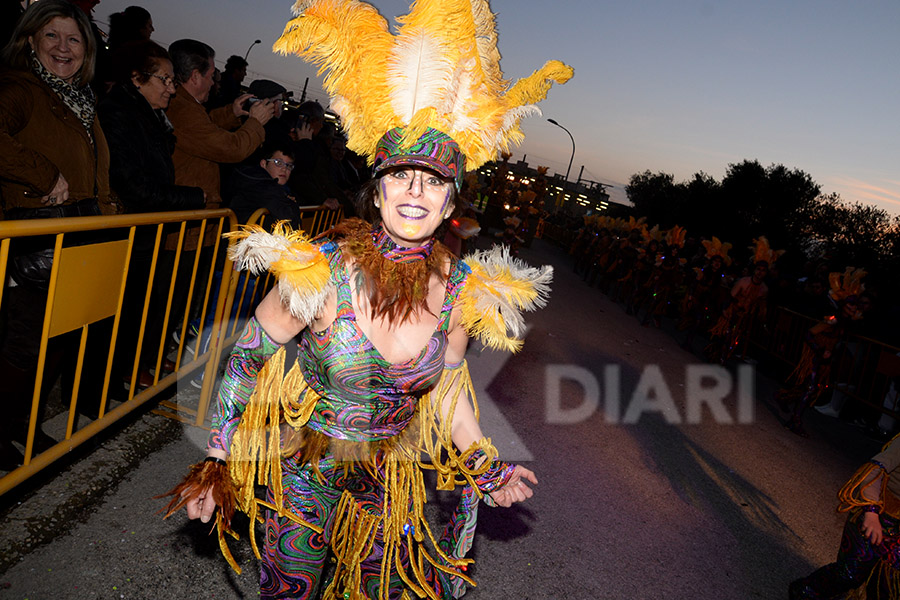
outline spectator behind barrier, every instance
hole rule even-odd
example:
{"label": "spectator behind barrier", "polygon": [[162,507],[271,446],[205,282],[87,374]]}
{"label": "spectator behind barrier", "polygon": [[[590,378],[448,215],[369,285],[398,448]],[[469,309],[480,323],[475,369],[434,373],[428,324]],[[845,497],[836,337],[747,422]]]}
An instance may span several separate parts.
{"label": "spectator behind barrier", "polygon": [[151,14],[141,6],[129,6],[125,10],[109,15],[109,27],[108,48],[113,54],[126,43],[148,41],[155,30]]}
{"label": "spectator behind barrier", "polygon": [[[202,188],[206,194],[206,209],[221,208],[220,183],[220,163],[237,163],[247,158],[262,144],[264,137],[264,126],[273,116],[276,107],[271,100],[261,100],[244,109],[244,104],[252,96],[248,94],[240,96],[232,103],[207,113],[203,105],[207,100],[213,84],[215,52],[210,46],[196,40],[184,39],[172,43],[169,48],[176,78],[180,85],[171,101],[167,114],[174,127],[176,142],[173,158],[176,184]],[[183,256],[179,268],[173,302],[173,310],[176,315],[185,308],[190,283],[191,257]],[[170,272],[174,268],[175,254],[178,243],[178,233],[172,233],[166,239],[166,251],[161,258],[161,268]],[[187,231],[184,248],[188,253],[199,247],[199,226]],[[193,289],[193,297],[199,302],[205,297],[207,277],[200,277]],[[218,241],[216,227],[209,227],[204,243],[208,249]],[[201,307],[194,305],[190,309],[197,314]],[[219,253],[220,260],[224,262],[224,253]],[[240,117],[248,117],[242,125]],[[210,295],[210,303],[216,296]]]}
{"label": "spectator behind barrier", "polygon": [[[167,51],[152,41],[129,42],[119,48],[113,61],[116,84],[100,103],[99,114],[108,138],[111,154],[110,179],[112,187],[128,212],[133,213],[203,209],[206,195],[201,188],[176,185],[172,154],[175,144],[173,129],[164,112],[175,92],[174,72]],[[140,228],[137,232],[129,272],[129,283],[126,289],[116,357],[128,357],[116,363],[116,376],[111,383],[119,386],[122,379],[129,381],[137,342],[148,278],[154,254],[155,232],[152,228]],[[145,353],[140,366],[138,383],[142,388],[150,385],[153,380],[148,368],[155,360],[168,293],[166,273],[157,272],[147,318]]]}
{"label": "spectator behind barrier", "polygon": [[[271,100],[262,100],[252,104],[247,111],[243,105],[250,98],[249,94],[238,97],[233,103],[207,113],[202,104],[207,100],[213,79],[215,53],[211,47],[198,41],[186,39],[173,42],[169,48],[176,78],[180,85],[171,101],[167,114],[174,128],[176,143],[173,158],[175,169],[175,184],[199,187],[206,193],[206,208],[217,208],[221,207],[219,163],[237,163],[247,158],[262,144],[264,137],[264,125],[274,116],[275,106]],[[196,235],[193,242],[188,241],[187,250],[196,247]],[[240,119],[243,115],[249,117],[242,125]]]}
{"label": "spectator behind barrier", "polygon": [[285,146],[291,144],[290,125],[283,119],[284,113],[284,104],[288,96],[286,88],[271,80],[261,79],[252,81],[247,91],[256,99],[269,99],[273,101],[275,108],[274,117],[265,124],[265,146]]}
{"label": "spectator behind barrier", "polygon": [[174,71],[167,51],[152,41],[128,43],[119,49],[114,60],[116,84],[99,105],[99,116],[108,140],[111,154],[110,176],[111,186],[129,213],[200,209],[204,207],[204,194],[201,188],[175,185],[175,173],[172,155],[175,145],[174,129],[164,113],[175,91]]}
{"label": "spectator behind barrier", "polygon": [[226,184],[226,193],[229,207],[233,210],[241,223],[247,223],[251,215],[259,208],[267,208],[271,216],[266,220],[270,223],[287,219],[296,230],[300,227],[301,212],[297,203],[286,184],[294,165],[293,153],[288,146],[270,146],[266,145],[257,164],[241,166],[232,173]]}
{"label": "spectator behind barrier", "polygon": [[[3,50],[3,62],[11,68],[0,74],[0,191],[5,219],[35,219],[116,213],[116,207],[110,197],[107,173],[110,160],[105,138],[95,114],[94,97],[89,85],[94,72],[95,47],[90,23],[82,11],[63,0],[43,0],[28,7],[18,23],[11,40]],[[6,273],[11,276],[4,291],[3,304],[6,321],[0,346],[0,379],[3,383],[3,418],[0,422],[0,469],[12,469],[24,458],[10,441],[25,442],[47,295],[52,242],[29,239],[14,242]],[[53,443],[38,427],[36,440],[38,452]]]}
{"label": "spectator behind barrier", "polygon": [[209,97],[209,108],[216,108],[229,105],[242,94],[242,82],[246,78],[248,63],[244,58],[236,55],[232,55],[227,59],[224,70],[221,74],[221,80],[215,94]]}

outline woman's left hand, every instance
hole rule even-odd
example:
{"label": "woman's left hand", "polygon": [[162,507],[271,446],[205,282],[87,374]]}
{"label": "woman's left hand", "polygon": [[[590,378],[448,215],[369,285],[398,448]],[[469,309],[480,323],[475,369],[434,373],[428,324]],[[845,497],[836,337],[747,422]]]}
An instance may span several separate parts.
{"label": "woman's left hand", "polygon": [[883,532],[878,513],[870,512],[865,512],[863,516],[863,521],[860,528],[864,536],[869,540],[872,545],[876,546],[880,545],[883,540]]}
{"label": "woman's left hand", "polygon": [[513,503],[522,502],[533,496],[533,491],[525,481],[528,481],[535,485],[539,482],[532,471],[520,465],[516,465],[514,472],[506,485],[490,493],[491,498],[500,506],[505,507],[510,507]]}
{"label": "woman's left hand", "polygon": [[66,202],[69,197],[69,187],[67,181],[63,175],[59,173],[58,178],[52,190],[46,195],[41,198],[41,202],[46,205],[53,206],[60,205]]}

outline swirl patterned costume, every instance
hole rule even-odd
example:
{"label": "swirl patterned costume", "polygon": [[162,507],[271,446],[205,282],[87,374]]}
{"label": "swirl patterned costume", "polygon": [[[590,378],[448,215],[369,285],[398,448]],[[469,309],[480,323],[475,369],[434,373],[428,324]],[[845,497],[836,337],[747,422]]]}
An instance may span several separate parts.
{"label": "swirl patterned costume", "polygon": [[[852,597],[847,593],[864,587],[867,598],[892,599],[900,597],[900,480],[894,474],[900,465],[900,444],[895,437],[883,447],[882,451],[857,471],[839,493],[839,511],[848,513],[836,561],[817,570],[808,576],[790,583],[789,596],[791,600],[813,600]],[[882,530],[882,542],[876,546],[862,530],[864,517],[868,512],[877,513]]]}
{"label": "swirl patterned costume", "polygon": [[[248,229],[232,254],[242,264],[258,266],[259,244],[307,261],[283,260],[268,265],[278,276],[280,285],[290,278],[274,264],[294,270],[299,262],[328,273],[322,288],[335,290],[336,319],[319,333],[308,327],[301,333],[297,363],[284,375],[284,350],[271,340],[253,318],[233,351],[220,391],[209,441],[209,447],[229,452],[229,473],[237,488],[237,507],[265,523],[265,545],[259,553],[251,528],[251,541],[261,560],[261,597],[266,598],[313,598],[317,592],[329,548],[337,559],[336,573],[325,591],[324,598],[401,598],[410,590],[420,597],[447,598],[458,596],[471,581],[465,574],[480,496],[503,486],[515,467],[496,460],[497,452],[486,437],[461,453],[454,447],[449,434],[455,399],[448,415],[442,415],[441,401],[449,396],[475,402],[465,363],[450,366],[445,363],[450,317],[455,306],[460,306],[462,320],[488,344],[515,349],[517,342],[506,330],[520,331],[514,307],[529,308],[543,304],[552,271],[527,267],[500,251],[468,258],[473,267],[440,249],[450,264],[438,325],[419,355],[398,365],[388,362],[360,329],[356,321],[345,252],[353,244],[329,242],[313,245],[296,232],[280,231],[275,235]],[[441,536],[433,535],[421,512],[425,499],[422,469],[435,469],[441,490],[463,484],[460,502]],[[397,248],[382,230],[355,221],[351,228],[387,260],[405,260],[405,250]],[[293,301],[321,297],[318,290],[288,286]],[[223,537],[230,525],[219,515],[220,545],[235,569]],[[255,498],[254,484],[268,486],[266,500]],[[422,452],[430,456],[431,463],[422,462]],[[504,285],[515,289],[503,296]]]}

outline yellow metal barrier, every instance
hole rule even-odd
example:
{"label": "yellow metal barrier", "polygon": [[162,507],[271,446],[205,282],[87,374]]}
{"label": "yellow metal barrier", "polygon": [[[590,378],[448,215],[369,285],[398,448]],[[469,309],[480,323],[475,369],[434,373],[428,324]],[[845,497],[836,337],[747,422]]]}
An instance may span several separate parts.
{"label": "yellow metal barrier", "polygon": [[[5,493],[166,390],[202,366],[214,373],[217,365],[211,363],[214,352],[197,353],[190,362],[184,363],[184,335],[175,355],[176,371],[164,376],[161,372],[167,358],[169,323],[179,322],[185,332],[193,311],[200,310],[201,317],[207,314],[214,268],[221,255],[219,243],[208,251],[185,253],[182,246],[188,228],[200,227],[201,235],[211,227],[220,240],[223,232],[235,229],[235,218],[230,209],[92,217],[0,221],[0,281],[7,282],[8,266],[18,244],[43,235],[53,249],[53,261],[46,292],[35,292],[38,298],[47,297],[44,305],[33,308],[43,316],[22,465],[0,479],[0,494]],[[45,379],[50,342],[79,331],[70,401],[60,414],[67,412],[62,440],[42,452],[35,453],[36,429],[42,426],[40,417],[48,403],[46,386],[55,383]],[[141,307],[140,323],[124,324],[136,330],[136,346],[117,344],[122,322],[123,299],[129,286],[146,286]],[[137,385],[142,353],[148,349],[145,341],[148,312],[161,311],[162,327],[155,351],[147,357],[155,368],[152,386],[139,391]],[[79,417],[79,397],[87,362],[102,382],[96,418]],[[88,355],[89,332],[112,320],[106,356]],[[109,393],[115,363],[130,374],[130,387],[114,408]],[[130,274],[138,235],[145,245],[140,248],[144,257],[152,256],[146,281],[141,273]],[[163,251],[164,232],[177,227],[178,248]],[[223,313],[229,281],[224,276],[217,297],[216,315]],[[150,305],[155,288],[165,293],[165,305]],[[206,284],[202,301],[192,298],[200,277]],[[159,272],[161,254],[166,254],[172,272]],[[177,289],[186,289],[186,302],[175,304]],[[182,259],[189,260],[190,270],[177,278]],[[0,308],[7,299],[5,284],[0,290]],[[8,402],[28,402],[22,398],[8,398]],[[204,385],[211,383],[213,376],[205,378]]]}
{"label": "yellow metal barrier", "polygon": [[[274,285],[274,279],[269,272],[253,278],[247,272],[240,275],[234,274],[232,265],[229,260],[225,268],[229,280],[227,300],[222,307],[222,315],[229,314],[229,319],[222,319],[217,329],[215,324],[211,344],[215,358],[208,364],[204,379],[204,383],[196,410],[185,411],[187,415],[193,419],[193,424],[203,427],[206,423],[215,387],[206,384],[215,380],[222,355],[238,338],[245,322],[252,316],[256,306]],[[302,229],[311,237],[315,237],[330,229],[343,218],[342,210],[333,211],[322,207],[302,207],[301,212]],[[249,218],[248,223],[269,227],[273,225],[266,209],[259,209]],[[223,287],[225,283],[223,275]]]}
{"label": "yellow metal barrier", "polygon": [[[885,401],[893,381],[900,379],[900,348],[861,335],[847,334],[838,343],[833,353],[830,385],[833,393],[843,394],[864,405],[896,418],[900,418],[900,411],[891,403]],[[818,323],[816,319],[780,306],[766,328],[757,322],[748,343],[769,356],[775,358],[792,368],[799,362],[809,329]]]}

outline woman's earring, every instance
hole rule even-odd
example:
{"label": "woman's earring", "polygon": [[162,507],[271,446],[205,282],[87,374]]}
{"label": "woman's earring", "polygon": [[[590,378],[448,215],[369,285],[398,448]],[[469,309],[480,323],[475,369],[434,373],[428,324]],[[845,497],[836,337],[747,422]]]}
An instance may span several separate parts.
{"label": "woman's earring", "polygon": [[373,203],[374,203],[375,208],[381,209],[381,204],[380,199],[376,196]]}

